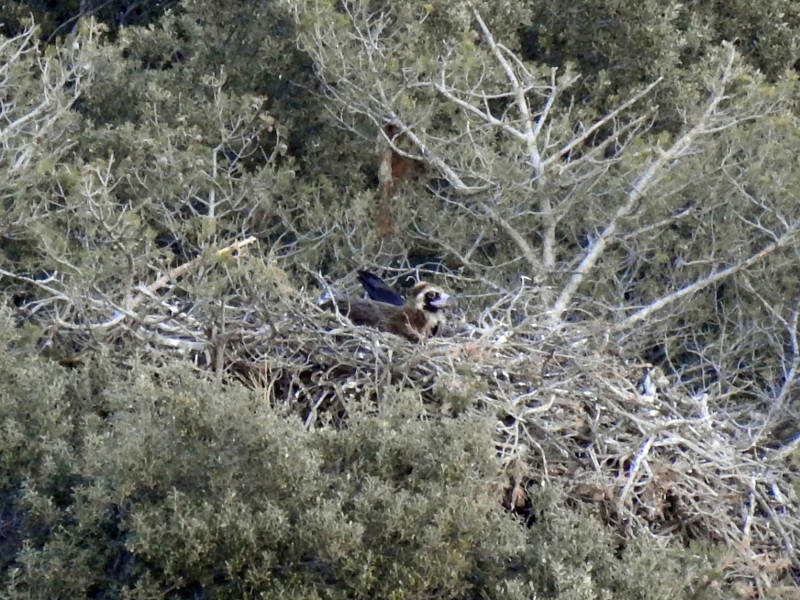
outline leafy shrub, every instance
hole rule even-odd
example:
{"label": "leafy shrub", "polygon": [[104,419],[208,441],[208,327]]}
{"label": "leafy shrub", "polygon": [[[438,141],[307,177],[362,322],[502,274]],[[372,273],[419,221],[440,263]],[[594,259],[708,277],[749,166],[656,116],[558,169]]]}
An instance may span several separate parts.
{"label": "leafy shrub", "polygon": [[[659,550],[647,539],[629,542],[628,550],[599,521],[570,508],[554,493],[533,495],[537,521],[528,529],[502,509],[490,427],[484,417],[432,418],[416,393],[387,388],[375,406],[351,404],[346,428],[309,430],[295,417],[280,416],[256,391],[199,377],[188,363],[135,364],[126,370],[112,368],[102,355],[72,371],[52,366],[4,322],[3,338],[12,340],[2,348],[6,374],[0,383],[0,411],[4,433],[0,456],[4,519],[2,581],[6,598],[111,597],[237,598],[254,596],[311,598],[526,597],[605,597],[622,592],[630,598],[681,597],[708,565],[682,550]],[[677,576],[664,578],[654,573],[654,565]]]}

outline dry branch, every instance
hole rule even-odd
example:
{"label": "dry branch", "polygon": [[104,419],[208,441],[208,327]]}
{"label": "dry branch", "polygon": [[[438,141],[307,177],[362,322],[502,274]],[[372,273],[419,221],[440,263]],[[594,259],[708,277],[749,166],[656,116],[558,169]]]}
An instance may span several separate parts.
{"label": "dry branch", "polygon": [[[526,485],[557,485],[597,507],[598,512],[623,531],[648,531],[661,534],[683,532],[687,537],[728,541],[731,548],[744,547],[745,530],[748,550],[736,559],[736,568],[755,577],[758,569],[753,553],[782,554],[788,566],[800,541],[800,529],[790,507],[797,501],[785,470],[789,467],[782,449],[755,448],[743,429],[729,425],[724,406],[715,404],[708,394],[689,393],[679,381],[606,351],[603,338],[579,325],[517,324],[514,320],[514,310],[528,311],[534,293],[526,288],[503,299],[506,310],[494,309],[450,327],[440,336],[418,345],[366,327],[355,327],[341,315],[321,309],[315,299],[317,294],[261,283],[249,287],[232,285],[223,307],[214,301],[194,302],[190,299],[144,302],[200,265],[194,259],[141,289],[135,312],[105,332],[121,356],[128,356],[125,346],[136,345],[138,355],[162,362],[165,353],[190,354],[198,368],[244,381],[277,410],[300,417],[308,428],[345,426],[352,411],[362,411],[391,399],[396,391],[416,395],[430,418],[452,418],[472,413],[497,415],[495,444],[502,469],[521,497]],[[93,335],[92,327],[75,322],[59,331],[59,337],[82,343]],[[254,241],[250,237],[217,252],[224,255],[237,251]]]}

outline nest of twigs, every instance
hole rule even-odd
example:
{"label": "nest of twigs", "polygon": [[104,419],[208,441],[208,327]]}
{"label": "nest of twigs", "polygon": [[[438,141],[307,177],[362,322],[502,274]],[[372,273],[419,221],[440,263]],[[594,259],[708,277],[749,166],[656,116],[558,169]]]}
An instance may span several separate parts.
{"label": "nest of twigs", "polygon": [[[382,402],[399,389],[418,394],[423,408],[435,418],[452,418],[477,412],[496,416],[496,448],[509,484],[504,504],[517,512],[535,511],[525,493],[529,486],[560,484],[575,500],[592,503],[604,518],[625,533],[647,530],[655,534],[680,534],[687,540],[725,541],[730,548],[729,569],[757,586],[784,573],[800,579],[800,560],[795,549],[800,541],[796,491],[791,486],[787,451],[753,447],[745,426],[729,424],[724,408],[711,393],[688,393],[681,382],[648,365],[611,351],[601,337],[579,325],[544,326],[531,319],[513,324],[510,312],[496,311],[467,315],[424,344],[414,344],[386,333],[350,324],[344,316],[323,309],[315,299],[321,290],[292,290],[279,276],[256,290],[255,285],[221,307],[167,294],[179,277],[174,274],[142,291],[142,297],[105,331],[105,336],[190,354],[199,367],[221,376],[242,379],[263,393],[265,401],[303,418],[307,427],[346,426],[348,411]],[[76,326],[58,334],[97,340],[97,334]],[[534,299],[525,311],[534,316]]]}

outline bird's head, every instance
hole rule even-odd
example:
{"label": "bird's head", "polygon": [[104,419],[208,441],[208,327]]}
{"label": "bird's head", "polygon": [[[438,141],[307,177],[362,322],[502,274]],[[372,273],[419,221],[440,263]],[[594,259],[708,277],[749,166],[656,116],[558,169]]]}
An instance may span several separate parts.
{"label": "bird's head", "polygon": [[421,282],[412,287],[412,293],[415,308],[433,313],[437,312],[450,302],[451,296],[446,293],[439,287],[426,282]]}

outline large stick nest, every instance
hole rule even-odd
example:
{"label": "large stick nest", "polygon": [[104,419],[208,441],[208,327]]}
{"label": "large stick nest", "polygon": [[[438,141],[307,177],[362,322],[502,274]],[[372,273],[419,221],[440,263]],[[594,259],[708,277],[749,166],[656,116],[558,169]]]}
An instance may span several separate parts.
{"label": "large stick nest", "polygon": [[418,394],[421,408],[432,418],[453,418],[476,413],[496,419],[496,449],[509,483],[503,503],[523,515],[536,513],[525,493],[528,486],[560,484],[577,501],[593,503],[604,518],[624,532],[681,533],[684,539],[725,541],[730,548],[729,570],[757,587],[783,573],[800,578],[800,561],[795,550],[800,540],[796,490],[791,487],[791,447],[753,447],[746,423],[731,423],[724,398],[708,393],[689,393],[678,380],[609,348],[602,335],[582,325],[537,326],[535,317],[512,323],[512,311],[536,317],[535,296],[509,298],[480,314],[465,314],[438,337],[418,345],[370,328],[352,326],[344,316],[322,309],[316,300],[322,290],[304,291],[290,287],[282,270],[273,269],[261,287],[241,281],[225,301],[199,301],[180,291],[178,278],[189,269],[185,266],[130,296],[126,306],[93,300],[95,307],[105,303],[106,317],[102,325],[86,325],[86,308],[72,312],[62,307],[50,326],[50,335],[83,350],[101,342],[153,350],[162,356],[165,350],[192,355],[197,366],[217,376],[235,377],[262,391],[265,402],[303,418],[307,427],[346,426],[348,412],[390,401],[398,391]]}

